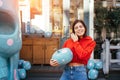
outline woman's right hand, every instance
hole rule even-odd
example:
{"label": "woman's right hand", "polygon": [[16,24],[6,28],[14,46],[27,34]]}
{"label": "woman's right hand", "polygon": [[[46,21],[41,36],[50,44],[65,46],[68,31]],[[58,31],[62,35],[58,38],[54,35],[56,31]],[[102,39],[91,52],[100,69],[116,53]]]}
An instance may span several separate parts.
{"label": "woman's right hand", "polygon": [[76,34],[72,33],[71,32],[71,37],[74,42],[78,41],[78,36]]}
{"label": "woman's right hand", "polygon": [[50,65],[53,66],[59,66],[59,64],[56,60],[52,60],[51,58],[50,63]]}

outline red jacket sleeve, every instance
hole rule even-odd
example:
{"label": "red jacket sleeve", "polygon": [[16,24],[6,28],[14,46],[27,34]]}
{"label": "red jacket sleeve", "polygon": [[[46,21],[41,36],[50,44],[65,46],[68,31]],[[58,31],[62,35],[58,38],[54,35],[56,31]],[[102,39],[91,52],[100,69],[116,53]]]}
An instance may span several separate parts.
{"label": "red jacket sleeve", "polygon": [[73,44],[72,40],[69,39],[65,41],[63,45],[63,48],[67,47],[68,48],[72,49],[73,48]]}
{"label": "red jacket sleeve", "polygon": [[90,56],[96,45],[96,42],[91,40],[89,43],[85,43],[85,45],[84,46],[86,47],[83,47],[78,43],[80,42],[75,42],[73,48],[74,46],[74,49],[79,58],[79,59],[83,59],[90,58]]}

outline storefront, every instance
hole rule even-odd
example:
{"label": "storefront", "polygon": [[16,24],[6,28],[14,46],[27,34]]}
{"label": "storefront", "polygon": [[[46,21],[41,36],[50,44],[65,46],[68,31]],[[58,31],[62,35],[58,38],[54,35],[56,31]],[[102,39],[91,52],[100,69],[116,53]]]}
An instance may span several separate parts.
{"label": "storefront", "polygon": [[[62,48],[61,47],[63,43],[69,36],[71,31],[71,27],[70,27],[72,23],[75,19],[80,19],[84,20],[88,28],[88,32],[87,34],[94,38],[97,44],[96,48],[95,49],[91,58],[99,59],[101,55],[102,49],[101,45],[106,38],[112,39],[110,40],[113,41],[117,39],[118,42],[119,40],[120,34],[119,32],[120,28],[119,23],[120,21],[119,14],[118,14],[120,10],[119,7],[119,1],[111,0],[105,0],[107,1],[99,0],[88,0],[90,1],[82,0],[41,0],[37,0],[33,2],[33,0],[21,0],[20,6],[20,10],[22,17],[21,17],[23,37],[27,36],[35,37],[39,38],[44,37],[44,33],[53,33],[49,35],[48,34],[49,39],[54,38],[56,38],[58,41],[57,47],[53,47],[56,49]],[[28,53],[28,57],[32,62],[33,60],[33,55],[34,49],[29,56],[29,54]],[[54,50],[53,49],[50,55],[51,55]],[[33,45],[33,42],[31,41],[32,42],[31,45]],[[24,54],[24,50],[22,53]],[[28,58],[23,57],[26,59]],[[38,52],[37,56],[39,54]],[[43,57],[45,57],[44,54]],[[50,58],[49,56],[48,60]],[[34,7],[34,11],[33,9]]]}

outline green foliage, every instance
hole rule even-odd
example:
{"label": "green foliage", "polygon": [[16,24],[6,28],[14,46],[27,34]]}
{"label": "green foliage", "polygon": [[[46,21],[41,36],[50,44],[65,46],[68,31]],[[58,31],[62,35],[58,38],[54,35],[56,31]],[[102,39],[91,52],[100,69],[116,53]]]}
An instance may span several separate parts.
{"label": "green foliage", "polygon": [[95,11],[95,21],[94,19],[95,23],[95,26],[101,27],[105,26],[107,14],[107,8],[105,8],[99,7],[101,8],[96,8]]}
{"label": "green foliage", "polygon": [[108,14],[107,19],[109,20],[107,20],[110,25],[108,26],[111,27],[109,26],[117,28],[119,26],[120,22],[120,8],[111,8],[108,12]]}
{"label": "green foliage", "polygon": [[94,24],[95,22],[95,27],[104,27],[114,29],[112,28],[117,28],[120,23],[120,8],[106,8],[102,7],[99,7],[95,8],[95,16],[96,14],[95,18],[94,22],[95,20]]}

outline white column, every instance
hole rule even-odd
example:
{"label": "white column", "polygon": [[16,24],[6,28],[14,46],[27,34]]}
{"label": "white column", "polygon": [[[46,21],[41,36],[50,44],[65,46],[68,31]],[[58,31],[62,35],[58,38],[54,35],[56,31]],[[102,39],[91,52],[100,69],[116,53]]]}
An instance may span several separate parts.
{"label": "white column", "polygon": [[94,0],[90,0],[89,5],[89,34],[93,39],[94,37]]}
{"label": "white column", "polygon": [[89,36],[89,0],[84,0],[83,3],[84,15],[84,21],[86,25],[88,30],[87,33]]}
{"label": "white column", "polygon": [[[94,0],[89,0],[89,27],[88,31],[89,29],[88,33],[89,31],[89,36],[91,36],[94,40]],[[94,58],[94,53],[92,53],[91,58]]]}
{"label": "white column", "polygon": [[69,32],[69,25],[70,27],[69,20],[69,16],[70,4],[70,0],[63,0],[63,32],[65,37],[68,36]]}

